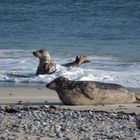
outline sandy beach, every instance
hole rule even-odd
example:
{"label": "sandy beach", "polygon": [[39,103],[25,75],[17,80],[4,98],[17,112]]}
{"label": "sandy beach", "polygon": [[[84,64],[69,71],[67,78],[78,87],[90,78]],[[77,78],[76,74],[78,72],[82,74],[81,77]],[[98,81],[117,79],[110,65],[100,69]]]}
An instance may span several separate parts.
{"label": "sandy beach", "polygon": [[[122,104],[108,105],[100,106],[102,105],[94,106],[71,106],[63,105],[55,92],[44,87],[0,87],[0,139],[3,140],[8,140],[6,139],[15,140],[57,140],[78,140],[113,139],[125,139],[129,140],[134,139],[138,140],[140,137],[140,133],[139,129],[140,125],[140,103],[128,104]],[[135,89],[139,95],[139,89]]]}
{"label": "sandy beach", "polygon": [[[44,87],[0,87],[0,103],[1,105],[16,104],[21,104],[38,105],[43,105],[45,104],[50,105],[54,105],[63,109],[67,109],[82,110],[86,109],[93,110],[99,110],[112,112],[116,112],[123,111],[127,113],[131,113],[136,112],[134,113],[140,114],[140,105],[139,103],[129,104],[123,104],[107,105],[101,106],[103,105],[93,106],[71,106],[63,105],[58,96],[56,92],[52,90],[50,90]],[[138,93],[136,94],[140,94],[140,90],[139,89],[135,89],[135,91]]]}

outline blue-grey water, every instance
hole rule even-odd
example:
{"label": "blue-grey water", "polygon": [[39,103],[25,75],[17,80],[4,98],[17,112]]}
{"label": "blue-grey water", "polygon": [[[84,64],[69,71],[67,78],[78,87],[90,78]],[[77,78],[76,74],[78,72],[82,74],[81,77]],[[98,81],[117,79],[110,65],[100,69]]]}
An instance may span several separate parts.
{"label": "blue-grey water", "polygon": [[[140,87],[140,0],[64,0],[1,0],[0,3],[0,82],[2,85],[6,82],[15,83],[46,83],[57,77],[62,75],[75,80],[93,80],[109,82],[114,82],[125,86]],[[34,76],[38,62],[38,60],[32,56],[32,51],[39,48],[46,48],[50,53],[55,63],[58,63],[58,70],[55,74],[42,76],[44,75]],[[88,55],[93,62],[84,65],[79,68],[74,68],[68,69],[64,68],[59,65],[72,59],[77,55],[82,55],[80,54]]]}

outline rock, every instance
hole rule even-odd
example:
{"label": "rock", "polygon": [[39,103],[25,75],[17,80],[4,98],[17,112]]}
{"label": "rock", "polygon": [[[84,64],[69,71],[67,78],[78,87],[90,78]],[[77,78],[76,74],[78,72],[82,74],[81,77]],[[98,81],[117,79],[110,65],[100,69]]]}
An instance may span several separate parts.
{"label": "rock", "polygon": [[73,140],[71,138],[67,137],[63,140]]}
{"label": "rock", "polygon": [[54,138],[56,135],[56,133],[50,132],[49,131],[48,136]]}
{"label": "rock", "polygon": [[54,128],[54,132],[58,133],[59,131],[60,133],[61,127],[61,126],[57,124],[55,124]]}
{"label": "rock", "polygon": [[[74,110],[69,110],[57,109],[57,110],[44,107],[42,106],[37,110],[31,109],[30,111],[30,106],[27,106],[28,110],[23,110],[22,106],[16,106],[18,105],[12,107],[20,111],[17,113],[7,113],[4,111],[0,111],[0,125],[0,140],[11,139],[43,139],[47,138],[51,140],[56,139],[60,140],[63,139],[71,140],[76,139],[82,140],[105,139],[136,139],[140,139],[140,129],[139,131],[140,124],[140,115],[134,116],[136,115],[126,114],[119,114],[109,113],[101,111],[97,111],[91,110],[92,111],[83,110],[79,111],[79,110],[72,111]],[[19,138],[19,134],[23,134],[23,138]]]}
{"label": "rock", "polygon": [[140,115],[136,116],[136,125],[139,130],[140,128]]}
{"label": "rock", "polygon": [[19,111],[15,109],[11,106],[5,106],[5,112],[10,113],[15,113],[19,112]]}
{"label": "rock", "polygon": [[0,140],[6,140],[6,139],[3,135],[2,137],[1,135]]}
{"label": "rock", "polygon": [[63,133],[60,132],[56,134],[57,138],[62,138],[63,137]]}

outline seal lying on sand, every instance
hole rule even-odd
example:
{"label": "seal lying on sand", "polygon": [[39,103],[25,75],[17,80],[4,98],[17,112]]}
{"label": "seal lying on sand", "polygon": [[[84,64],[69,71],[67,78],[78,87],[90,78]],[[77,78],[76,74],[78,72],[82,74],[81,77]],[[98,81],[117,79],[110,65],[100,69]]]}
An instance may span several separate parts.
{"label": "seal lying on sand", "polygon": [[41,50],[34,51],[33,54],[34,56],[39,58],[39,63],[36,73],[36,75],[43,74],[51,74],[55,72],[56,70],[56,65],[53,63],[52,62],[50,54],[44,49],[39,49]]}
{"label": "seal lying on sand", "polygon": [[[102,104],[100,105],[107,104],[121,104],[132,103],[136,101],[135,93],[120,85],[116,84],[107,83],[88,81],[75,81],[67,80],[69,79],[62,77],[58,77],[60,78],[57,78],[45,86],[48,88],[56,91],[57,92],[60,99],[64,104],[69,105],[95,105]],[[139,98],[140,100],[140,95]]]}

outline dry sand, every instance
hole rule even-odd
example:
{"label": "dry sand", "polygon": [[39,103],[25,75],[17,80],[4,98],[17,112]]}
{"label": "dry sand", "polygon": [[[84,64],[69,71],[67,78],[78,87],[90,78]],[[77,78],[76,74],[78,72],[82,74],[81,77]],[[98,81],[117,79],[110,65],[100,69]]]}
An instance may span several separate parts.
{"label": "dry sand", "polygon": [[[22,104],[37,105],[41,105],[45,104],[49,105],[53,105],[57,106],[61,108],[67,109],[82,110],[86,109],[87,110],[99,110],[113,112],[120,112],[122,111],[127,113],[131,113],[135,112],[136,114],[140,114],[140,103],[128,104],[122,104],[108,105],[100,106],[102,105],[96,106],[67,106],[62,104],[58,97],[56,92],[48,89],[44,87],[0,87],[0,103],[1,105],[16,104]],[[137,93],[140,94],[140,89],[137,89]]]}

